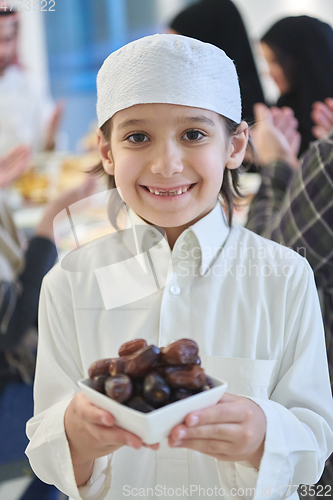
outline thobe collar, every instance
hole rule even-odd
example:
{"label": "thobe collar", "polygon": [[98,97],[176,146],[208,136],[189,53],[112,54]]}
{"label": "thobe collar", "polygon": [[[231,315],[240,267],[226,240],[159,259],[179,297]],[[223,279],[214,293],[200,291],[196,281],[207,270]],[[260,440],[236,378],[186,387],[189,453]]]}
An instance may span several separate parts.
{"label": "thobe collar", "polygon": [[228,238],[230,231],[225,215],[220,202],[218,201],[214,209],[208,214],[188,229],[187,231],[192,231],[195,235],[198,241],[200,247],[201,253],[200,275],[202,276],[206,274],[221,252]]}
{"label": "thobe collar", "polygon": [[[225,215],[219,200],[213,210],[197,222],[188,228],[180,235],[175,243],[172,253],[176,252],[185,241],[190,241],[192,246],[198,246],[200,250],[200,264],[199,272],[201,276],[205,275],[217,258],[222,250],[228,238],[230,231]],[[163,237],[163,230],[149,224],[136,214],[130,207],[128,210],[128,220],[127,227],[132,227],[133,231],[133,236],[128,240],[129,234],[126,235],[123,241],[127,247],[133,249],[133,237],[138,258],[137,259],[142,268],[147,272],[146,260],[140,256],[149,249],[153,247],[160,249],[161,253],[170,252],[170,248],[165,237]],[[146,230],[142,228],[144,226]]]}

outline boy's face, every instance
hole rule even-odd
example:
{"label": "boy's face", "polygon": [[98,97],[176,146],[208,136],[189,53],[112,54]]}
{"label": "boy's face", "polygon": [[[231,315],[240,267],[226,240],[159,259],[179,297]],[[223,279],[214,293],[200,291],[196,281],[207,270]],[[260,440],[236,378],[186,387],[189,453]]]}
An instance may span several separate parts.
{"label": "boy's face", "polygon": [[104,169],[110,174],[115,176],[116,184],[125,202],[142,218],[152,224],[165,228],[168,238],[175,240],[182,231],[203,217],[213,209],[216,204],[222,181],[225,166],[236,168],[240,165],[244,155],[247,139],[247,128],[241,135],[243,139],[242,149],[235,143],[236,139],[228,136],[222,117],[212,111],[184,106],[167,104],[141,104],[119,111],[112,117],[111,143],[107,143],[99,132],[99,143]]}

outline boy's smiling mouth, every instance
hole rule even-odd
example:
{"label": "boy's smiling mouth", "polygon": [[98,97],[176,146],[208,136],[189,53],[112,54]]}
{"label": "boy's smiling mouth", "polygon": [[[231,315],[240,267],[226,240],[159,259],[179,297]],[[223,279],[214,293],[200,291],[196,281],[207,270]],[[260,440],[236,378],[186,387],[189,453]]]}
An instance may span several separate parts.
{"label": "boy's smiling mouth", "polygon": [[189,184],[177,187],[173,187],[169,189],[150,186],[141,186],[143,187],[152,194],[156,195],[157,196],[176,196],[181,195],[185,193],[191,189],[195,184],[194,182],[193,184]]}

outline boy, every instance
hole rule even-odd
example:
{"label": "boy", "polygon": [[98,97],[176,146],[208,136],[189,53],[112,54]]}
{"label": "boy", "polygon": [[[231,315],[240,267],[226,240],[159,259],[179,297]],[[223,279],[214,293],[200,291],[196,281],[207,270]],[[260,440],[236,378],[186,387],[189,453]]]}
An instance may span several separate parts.
{"label": "boy", "polygon": [[[229,173],[235,181],[246,150],[248,135],[247,124],[241,121],[240,95],[236,71],[230,59],[219,48],[177,35],[156,35],[133,42],[111,55],[105,62],[98,76],[98,138],[103,167],[128,207],[133,233],[124,230],[112,237],[104,238],[76,252],[71,265],[56,268],[45,281],[41,303],[39,351],[35,387],[35,416],[28,424],[27,431],[31,442],[26,452],[35,471],[45,481],[54,483],[73,498],[114,498],[144,496],[162,499],[172,495],[197,498],[204,496],[263,497],[281,498],[292,495],[300,482],[315,482],[333,445],[333,415],[320,311],[311,269],[303,258],[242,228],[231,226],[231,204],[228,223],[219,202],[220,189],[226,201],[230,200]],[[178,338],[193,338],[199,345],[203,364],[208,374],[228,381],[228,390],[217,406],[189,414],[183,424],[173,429],[168,441],[147,448],[136,436],[114,425],[112,415],[94,406],[78,391],[77,380],[86,376],[90,364],[97,359],[115,356],[122,342],[139,337],[161,347]],[[172,260],[172,274],[165,286],[145,294],[138,300],[131,298],[132,282],[145,286],[148,250],[160,244],[154,271],[158,277],[168,275],[167,256]],[[128,293],[128,301],[117,305],[114,301],[121,290]],[[126,267],[138,253],[141,257],[131,269]],[[126,271],[119,276],[119,262]]]}

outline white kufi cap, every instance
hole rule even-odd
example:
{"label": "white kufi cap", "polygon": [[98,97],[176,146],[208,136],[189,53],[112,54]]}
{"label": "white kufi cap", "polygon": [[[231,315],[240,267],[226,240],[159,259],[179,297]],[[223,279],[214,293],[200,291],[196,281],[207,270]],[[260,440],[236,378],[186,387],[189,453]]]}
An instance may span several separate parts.
{"label": "white kufi cap", "polygon": [[128,44],[111,54],[104,62],[97,76],[97,105],[98,127],[102,125],[117,112],[137,104],[160,103],[174,104],[206,109],[220,114],[238,123],[241,121],[241,100],[237,72],[231,59],[220,49],[213,45],[180,35],[166,34],[158,34],[145,37]]}

